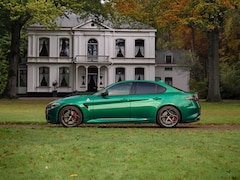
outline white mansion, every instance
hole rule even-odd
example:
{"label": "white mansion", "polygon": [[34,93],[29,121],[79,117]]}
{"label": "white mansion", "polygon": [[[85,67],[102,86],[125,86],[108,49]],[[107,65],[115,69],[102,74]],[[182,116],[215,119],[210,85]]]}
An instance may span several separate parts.
{"label": "white mansion", "polygon": [[32,25],[28,30],[28,46],[27,67],[20,67],[18,75],[18,93],[33,96],[38,96],[51,95],[52,91],[56,89],[59,94],[66,95],[75,92],[93,92],[102,89],[110,84],[118,81],[134,79],[159,80],[161,79],[167,83],[184,90],[188,92],[189,69],[184,69],[176,63],[181,57],[182,51],[155,51],[155,29],[139,24],[122,25],[117,27],[108,22],[100,23],[92,19],[85,21],[79,20],[75,14],[71,14],[68,19],[67,17],[59,18],[57,22],[58,28],[54,29],[46,29],[40,25]]}

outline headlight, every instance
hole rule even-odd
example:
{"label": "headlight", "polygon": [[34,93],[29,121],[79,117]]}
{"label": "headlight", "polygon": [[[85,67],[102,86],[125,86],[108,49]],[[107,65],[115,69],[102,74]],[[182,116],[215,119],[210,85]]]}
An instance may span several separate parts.
{"label": "headlight", "polygon": [[46,108],[47,109],[52,109],[57,107],[61,104],[60,103],[54,102],[49,104],[48,104]]}

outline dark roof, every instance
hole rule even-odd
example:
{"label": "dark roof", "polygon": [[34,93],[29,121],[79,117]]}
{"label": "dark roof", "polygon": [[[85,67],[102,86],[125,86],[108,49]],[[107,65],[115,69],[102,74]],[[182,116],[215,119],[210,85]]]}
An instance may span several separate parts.
{"label": "dark roof", "polygon": [[[57,18],[55,22],[59,28],[72,28],[84,23],[90,20],[95,21],[93,22],[98,22],[99,24],[103,24],[108,27],[114,29],[149,29],[154,30],[154,28],[140,22],[134,21],[128,22],[130,21],[126,21],[120,24],[115,24],[108,20],[102,20],[104,19],[99,20],[93,16],[90,16],[86,18],[81,18],[81,16],[71,12],[67,12],[66,15],[63,15]],[[35,24],[30,27],[43,27],[43,26],[39,24]]]}

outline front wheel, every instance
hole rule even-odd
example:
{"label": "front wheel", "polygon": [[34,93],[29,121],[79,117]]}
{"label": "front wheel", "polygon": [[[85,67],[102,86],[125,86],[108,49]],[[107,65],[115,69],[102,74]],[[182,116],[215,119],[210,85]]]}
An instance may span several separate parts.
{"label": "front wheel", "polygon": [[157,121],[156,119],[157,124],[161,126],[161,127],[172,128],[170,127],[175,127],[178,123],[179,122],[181,117],[180,114],[179,110],[172,106],[166,106],[162,108],[158,111],[157,117]]}
{"label": "front wheel", "polygon": [[76,107],[74,106],[67,106],[63,108],[62,108],[59,113],[59,121],[63,126],[68,127],[75,127],[81,124],[82,122],[82,114],[80,110]]}

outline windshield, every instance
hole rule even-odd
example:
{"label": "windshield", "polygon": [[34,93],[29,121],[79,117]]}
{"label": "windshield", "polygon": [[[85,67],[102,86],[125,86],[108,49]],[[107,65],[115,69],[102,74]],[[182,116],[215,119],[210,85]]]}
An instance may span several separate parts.
{"label": "windshield", "polygon": [[95,96],[100,95],[102,94],[102,93],[106,91],[106,90],[109,86],[105,87],[104,89],[100,90],[92,95],[97,95]]}

